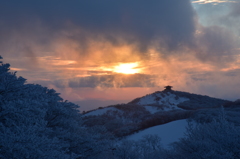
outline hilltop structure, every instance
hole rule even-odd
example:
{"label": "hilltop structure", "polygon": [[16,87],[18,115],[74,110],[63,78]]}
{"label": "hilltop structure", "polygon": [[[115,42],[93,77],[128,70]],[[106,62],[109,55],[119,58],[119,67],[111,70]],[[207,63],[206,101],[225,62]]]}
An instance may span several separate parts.
{"label": "hilltop structure", "polygon": [[171,91],[173,86],[168,86],[170,85],[163,87],[166,89],[163,91]]}

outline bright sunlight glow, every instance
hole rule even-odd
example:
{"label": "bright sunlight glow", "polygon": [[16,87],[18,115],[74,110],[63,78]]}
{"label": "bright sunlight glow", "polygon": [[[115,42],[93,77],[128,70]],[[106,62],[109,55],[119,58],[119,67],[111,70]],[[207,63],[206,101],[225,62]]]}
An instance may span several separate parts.
{"label": "bright sunlight glow", "polygon": [[140,73],[140,69],[136,67],[140,66],[139,65],[136,61],[135,63],[122,63],[114,67],[113,72],[125,74],[131,74]]}

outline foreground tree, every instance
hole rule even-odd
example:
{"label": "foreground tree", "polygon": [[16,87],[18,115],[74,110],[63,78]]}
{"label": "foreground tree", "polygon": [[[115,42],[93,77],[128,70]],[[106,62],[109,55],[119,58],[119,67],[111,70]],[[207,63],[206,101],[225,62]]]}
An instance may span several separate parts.
{"label": "foreground tree", "polygon": [[182,138],[180,141],[173,144],[173,149],[168,152],[168,158],[172,158],[185,159],[185,158],[192,159],[217,159],[215,158],[222,159],[236,159],[240,158],[240,128],[227,121],[223,109],[218,118],[214,119],[211,123],[199,124],[195,126],[189,125],[186,137]]}
{"label": "foreground tree", "polygon": [[160,158],[163,149],[161,145],[161,139],[156,135],[145,135],[140,139],[136,141],[128,140],[124,140],[120,143],[118,145],[112,153],[112,158],[121,159],[155,159]]}
{"label": "foreground tree", "polygon": [[16,76],[16,72],[12,73],[10,71],[10,65],[1,63],[0,68],[0,158],[15,158],[19,159],[26,158],[39,158],[43,159],[56,158],[63,159],[74,158],[87,158],[96,157],[99,153],[109,149],[107,148],[109,134],[105,133],[104,129],[100,127],[96,130],[97,128],[88,129],[82,126],[82,122],[81,115],[78,110],[79,106],[63,100],[55,90],[46,88],[39,85],[29,84],[25,84],[26,79]]}

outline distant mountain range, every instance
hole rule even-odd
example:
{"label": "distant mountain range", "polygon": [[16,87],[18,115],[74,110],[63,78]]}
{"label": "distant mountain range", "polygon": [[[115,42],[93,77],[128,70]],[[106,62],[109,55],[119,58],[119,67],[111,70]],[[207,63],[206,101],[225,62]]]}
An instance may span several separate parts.
{"label": "distant mountain range", "polygon": [[[128,103],[124,104],[111,105],[86,112],[83,114],[84,124],[88,127],[99,125],[104,126],[106,130],[112,133],[118,137],[122,137],[127,136],[142,130],[155,126],[165,124],[170,122],[179,120],[184,119],[189,119],[194,120],[197,122],[207,122],[213,119],[209,119],[209,113],[212,118],[214,118],[220,108],[223,107],[228,111],[232,111],[236,108],[240,107],[240,101],[233,102],[226,100],[200,95],[184,92],[165,89],[165,90],[152,93],[135,99]],[[240,111],[236,111],[237,114]]]}

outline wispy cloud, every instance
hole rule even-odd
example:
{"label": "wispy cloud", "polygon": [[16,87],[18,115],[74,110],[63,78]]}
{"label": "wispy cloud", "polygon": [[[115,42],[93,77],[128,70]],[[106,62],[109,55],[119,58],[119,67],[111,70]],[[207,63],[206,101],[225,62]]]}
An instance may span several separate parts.
{"label": "wispy cloud", "polygon": [[209,4],[210,3],[216,5],[220,3],[237,3],[237,1],[227,0],[193,0],[192,4],[193,3],[204,4]]}
{"label": "wispy cloud", "polygon": [[11,71],[25,71],[26,69],[21,68],[17,68],[11,67]]}

